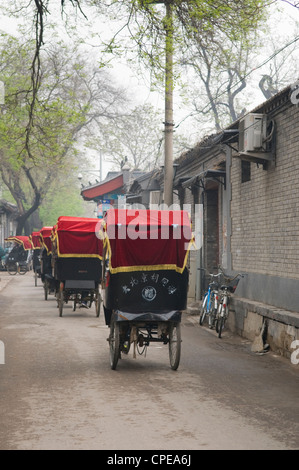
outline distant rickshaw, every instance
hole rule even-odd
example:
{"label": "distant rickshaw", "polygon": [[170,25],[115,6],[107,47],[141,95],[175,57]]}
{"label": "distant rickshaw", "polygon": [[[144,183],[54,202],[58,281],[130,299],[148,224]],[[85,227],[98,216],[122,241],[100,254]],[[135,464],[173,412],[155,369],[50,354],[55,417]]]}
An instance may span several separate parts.
{"label": "distant rickshaw", "polygon": [[10,236],[5,239],[6,242],[13,242],[13,248],[9,253],[6,260],[6,267],[7,271],[10,275],[14,275],[18,273],[22,275],[26,274],[30,270],[32,269],[32,255],[33,247],[31,242],[28,236],[19,236]]}
{"label": "distant rickshaw", "polygon": [[35,286],[37,286],[37,279],[42,277],[41,276],[41,262],[40,258],[41,254],[41,248],[40,231],[34,231],[29,237],[33,247],[33,252],[32,267],[34,274]]}
{"label": "distant rickshaw", "polygon": [[44,292],[44,296],[45,300],[48,300],[48,294],[56,294],[57,284],[54,277],[52,273],[52,240],[51,242],[53,226],[44,226],[40,231],[40,239],[41,251],[40,255],[41,271],[41,279],[43,284]]}
{"label": "distant rickshaw", "polygon": [[102,243],[97,236],[97,226],[99,223],[99,219],[61,216],[54,227],[53,232],[52,244],[53,250],[53,274],[58,285],[57,295],[57,299],[59,310],[59,316],[62,316],[64,305],[72,302],[74,312],[78,306],[90,308],[94,303],[97,318],[100,314],[101,300],[101,294],[100,290],[102,270]]}

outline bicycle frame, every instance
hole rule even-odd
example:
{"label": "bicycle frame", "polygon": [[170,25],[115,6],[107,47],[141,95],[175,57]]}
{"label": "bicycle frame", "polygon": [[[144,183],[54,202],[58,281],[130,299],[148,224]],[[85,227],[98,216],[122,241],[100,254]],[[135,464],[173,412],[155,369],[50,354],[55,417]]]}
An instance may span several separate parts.
{"label": "bicycle frame", "polygon": [[[218,283],[215,281],[210,281],[207,292],[205,293],[201,308],[201,312],[199,321],[200,325],[202,325],[207,315],[208,317],[209,328],[213,328],[218,307]],[[222,273],[215,274],[209,274],[211,279],[219,277]]]}
{"label": "bicycle frame", "polygon": [[244,274],[238,273],[235,277],[231,279],[227,278],[227,282],[236,281],[234,286],[230,285],[222,285],[220,289],[220,294],[219,305],[217,310],[216,327],[216,332],[218,333],[218,337],[221,338],[222,332],[224,328],[227,319],[229,315],[229,299],[231,294],[235,292],[240,277],[244,277]]}
{"label": "bicycle frame", "polygon": [[207,308],[207,312],[209,312],[211,307],[211,303],[212,293],[211,287],[209,284],[208,291],[206,293],[204,298],[203,307],[205,307]]}

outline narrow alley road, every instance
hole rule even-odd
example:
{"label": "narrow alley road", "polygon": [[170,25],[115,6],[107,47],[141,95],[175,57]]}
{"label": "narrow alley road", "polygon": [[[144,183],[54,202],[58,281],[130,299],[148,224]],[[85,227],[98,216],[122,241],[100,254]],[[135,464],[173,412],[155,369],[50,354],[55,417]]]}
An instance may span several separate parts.
{"label": "narrow alley road", "polygon": [[97,319],[94,308],[72,310],[71,304],[64,307],[63,318],[59,317],[53,294],[45,301],[41,280],[35,288],[32,273],[10,277],[5,273],[0,273],[0,340],[5,349],[5,363],[0,365],[0,394],[1,398],[0,419],[0,450],[49,450],[53,449],[88,450],[132,450],[275,449],[299,449],[299,368],[284,358],[276,357],[270,352],[262,357],[252,353],[248,342],[225,332],[221,341],[214,332],[199,326],[196,318],[184,315],[182,329],[182,355],[179,369],[175,372],[170,369],[167,347],[159,343],[148,348],[146,357],[138,355],[135,360],[131,353],[119,362],[117,370],[112,372],[109,361],[108,330],[104,323],[103,314]]}

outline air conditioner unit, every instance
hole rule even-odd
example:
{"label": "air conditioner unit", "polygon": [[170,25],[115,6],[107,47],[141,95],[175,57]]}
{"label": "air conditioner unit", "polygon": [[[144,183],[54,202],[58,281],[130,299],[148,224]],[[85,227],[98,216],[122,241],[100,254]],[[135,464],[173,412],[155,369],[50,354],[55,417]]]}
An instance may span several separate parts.
{"label": "air conditioner unit", "polygon": [[239,153],[256,152],[266,152],[266,144],[265,142],[267,130],[267,117],[265,114],[249,113],[240,120],[239,127]]}

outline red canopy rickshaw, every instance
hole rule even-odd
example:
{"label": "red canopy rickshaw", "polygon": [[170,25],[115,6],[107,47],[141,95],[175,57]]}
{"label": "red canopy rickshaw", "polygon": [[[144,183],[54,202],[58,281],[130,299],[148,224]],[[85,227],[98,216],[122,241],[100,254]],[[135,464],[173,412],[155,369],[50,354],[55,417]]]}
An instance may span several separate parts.
{"label": "red canopy rickshaw", "polygon": [[102,231],[104,249],[103,260],[104,311],[106,323],[111,328],[109,337],[111,366],[115,370],[121,352],[127,353],[131,343],[134,343],[134,355],[136,346],[142,349],[154,341],[160,341],[169,345],[170,364],[172,369],[177,369],[180,359],[180,351],[181,335],[180,331],[181,311],[186,308],[188,285],[188,274],[187,263],[192,237],[190,218],[186,211],[142,210],[116,210],[110,209],[103,220]]}
{"label": "red canopy rickshaw", "polygon": [[17,245],[22,246],[22,247],[25,251],[32,250],[33,248],[33,246],[29,236],[24,236],[16,235],[14,236],[10,236],[5,239],[5,241],[12,242],[13,242]]}
{"label": "red canopy rickshaw", "polygon": [[91,218],[71,217],[61,216],[53,228],[53,239],[52,237],[54,277],[59,283],[58,301],[59,311],[59,315],[62,316],[63,309],[63,305],[72,299],[73,303],[73,310],[76,310],[76,306],[79,302],[84,307],[86,302],[89,308],[94,301],[96,309],[96,315],[99,316],[101,303],[100,286],[102,271],[101,265],[103,244],[98,238],[97,235],[99,220]]}
{"label": "red canopy rickshaw", "polygon": [[33,248],[33,268],[35,280],[35,286],[37,286],[37,278],[41,276],[41,263],[40,259],[41,251],[41,246],[40,231],[33,231],[29,237],[30,240]]}
{"label": "red canopy rickshaw", "polygon": [[49,294],[55,294],[57,289],[57,284],[55,281],[52,271],[52,232],[53,226],[44,226],[40,231],[40,236],[39,234],[41,250],[40,256],[41,266],[41,278],[43,283],[45,300],[47,300]]}
{"label": "red canopy rickshaw", "polygon": [[6,267],[9,274],[14,275],[18,272],[20,274],[24,274],[32,268],[32,254],[33,246],[29,237],[25,236],[16,235],[14,236],[10,236],[5,239],[5,241],[14,243],[13,249],[10,252],[6,261]]}

